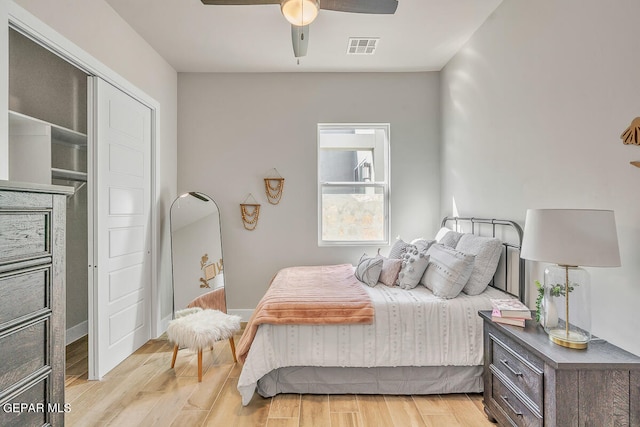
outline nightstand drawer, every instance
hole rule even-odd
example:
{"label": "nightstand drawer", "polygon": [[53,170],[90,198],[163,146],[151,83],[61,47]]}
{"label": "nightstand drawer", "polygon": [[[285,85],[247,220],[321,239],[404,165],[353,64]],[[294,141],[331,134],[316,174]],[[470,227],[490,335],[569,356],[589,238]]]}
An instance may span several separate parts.
{"label": "nightstand drawer", "polygon": [[492,345],[491,368],[497,370],[512,383],[514,387],[518,389],[531,400],[540,413],[543,406],[543,372],[537,368],[520,356],[516,349],[510,348],[508,344],[500,340],[493,336],[491,336]]}
{"label": "nightstand drawer", "polygon": [[543,426],[543,422],[542,417],[530,410],[528,406],[521,401],[498,377],[493,376],[492,383],[491,398],[499,408],[503,411],[503,415],[506,415],[514,425],[521,427],[539,427]]}

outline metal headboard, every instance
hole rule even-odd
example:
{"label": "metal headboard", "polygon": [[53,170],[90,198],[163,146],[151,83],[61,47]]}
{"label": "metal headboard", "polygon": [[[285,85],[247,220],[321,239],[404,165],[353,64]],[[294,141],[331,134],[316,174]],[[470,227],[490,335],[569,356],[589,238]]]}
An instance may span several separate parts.
{"label": "metal headboard", "polygon": [[[470,233],[487,237],[498,237],[502,242],[504,249],[498,268],[490,284],[493,287],[509,293],[517,297],[524,303],[526,297],[525,288],[525,260],[520,257],[520,252],[522,244],[523,234],[522,228],[515,222],[510,220],[490,219],[480,218],[444,217],[440,226],[450,228],[456,231]],[[514,273],[510,270],[514,267],[510,261],[517,254],[517,286],[518,294],[512,293],[513,286],[510,286],[509,279]],[[497,230],[510,230],[515,233],[515,237],[516,243],[508,242],[498,236]],[[504,270],[504,280],[503,287],[497,286],[496,282],[496,278],[501,272],[501,266]],[[485,232],[487,228],[491,230],[490,234]],[[453,222],[453,227],[446,225]],[[490,225],[490,227],[482,227],[481,225]]]}

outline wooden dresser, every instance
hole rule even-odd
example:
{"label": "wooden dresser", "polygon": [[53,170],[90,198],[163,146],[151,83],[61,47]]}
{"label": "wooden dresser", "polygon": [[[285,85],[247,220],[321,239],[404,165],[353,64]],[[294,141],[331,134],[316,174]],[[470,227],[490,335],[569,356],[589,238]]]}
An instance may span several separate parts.
{"label": "wooden dresser", "polygon": [[60,426],[64,424],[65,312],[65,228],[66,196],[74,193],[72,188],[0,181],[0,426],[40,426],[47,425]]}
{"label": "wooden dresser", "polygon": [[498,324],[491,321],[491,311],[484,311],[479,313],[484,322],[484,400],[485,410],[490,420],[496,420],[502,426],[556,426],[561,427],[582,426],[615,427],[640,426],[640,358],[605,341],[596,339],[591,342],[586,350],[578,350],[561,347],[551,342],[542,328],[533,321],[527,321],[525,328]]}

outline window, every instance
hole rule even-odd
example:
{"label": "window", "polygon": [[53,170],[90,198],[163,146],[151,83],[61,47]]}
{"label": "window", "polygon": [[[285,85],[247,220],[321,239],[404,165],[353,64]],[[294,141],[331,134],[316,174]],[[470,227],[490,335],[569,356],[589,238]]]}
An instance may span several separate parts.
{"label": "window", "polygon": [[318,124],[318,201],[319,209],[318,232],[318,242],[320,246],[339,245],[385,245],[389,243],[389,138],[390,128],[389,124]]}

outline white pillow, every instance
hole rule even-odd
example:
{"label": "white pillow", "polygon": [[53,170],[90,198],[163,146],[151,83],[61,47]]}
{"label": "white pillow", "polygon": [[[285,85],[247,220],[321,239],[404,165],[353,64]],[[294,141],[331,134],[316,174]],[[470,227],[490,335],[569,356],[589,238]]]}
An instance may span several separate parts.
{"label": "white pillow", "polygon": [[445,227],[442,227],[435,236],[435,240],[439,243],[452,248],[456,248],[458,242],[462,235],[462,233],[457,232]]}
{"label": "white pillow", "polygon": [[436,240],[428,240],[423,238],[420,238],[412,240],[410,244],[416,247],[419,251],[423,251],[423,252],[429,249],[429,248],[432,244],[436,243]]}
{"label": "white pillow", "polygon": [[355,270],[355,275],[357,279],[371,287],[373,287],[377,285],[382,270],[383,258],[379,256],[370,259],[366,254],[363,254]]}
{"label": "white pillow", "polygon": [[468,254],[475,255],[475,261],[472,273],[462,291],[469,295],[477,295],[483,292],[490,282],[495,273],[502,251],[502,243],[498,238],[482,237],[471,234],[463,234],[456,246],[456,250]]}
{"label": "white pillow", "polygon": [[441,244],[433,244],[426,253],[430,256],[430,262],[420,282],[433,292],[436,296],[449,299],[454,298],[459,294],[467,282],[473,269],[475,256],[457,251]]}
{"label": "white pillow", "polygon": [[416,248],[412,248],[406,252],[403,258],[402,265],[398,278],[399,287],[403,289],[413,289],[418,285],[429,263],[429,255],[426,254],[426,251],[421,251]]}

